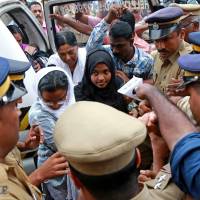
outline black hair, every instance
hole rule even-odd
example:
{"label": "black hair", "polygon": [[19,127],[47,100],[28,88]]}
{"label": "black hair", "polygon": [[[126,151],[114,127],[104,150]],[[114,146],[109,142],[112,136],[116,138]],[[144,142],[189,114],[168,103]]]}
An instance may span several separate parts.
{"label": "black hair", "polygon": [[120,20],[128,23],[131,27],[132,28],[132,32],[136,31],[135,30],[135,18],[133,14],[129,11],[128,10],[124,13],[123,14],[119,19]]}
{"label": "black hair", "polygon": [[22,35],[23,35],[19,27],[15,25],[8,25],[7,27],[9,31],[13,34],[20,33]]}
{"label": "black hair", "polygon": [[71,46],[76,46],[77,44],[77,40],[73,32],[69,31],[62,31],[58,33],[56,33],[55,40],[56,49],[58,50],[60,46],[65,45],[63,44],[67,44]]}
{"label": "black hair", "polygon": [[67,77],[64,72],[60,71],[55,71],[57,70],[49,72],[47,75],[46,75],[40,80],[38,85],[38,89],[40,93],[40,94],[44,91],[50,91],[48,92],[54,91],[58,89],[66,89],[67,91],[68,85],[68,81]]}
{"label": "black hair", "polygon": [[139,169],[136,169],[135,164],[136,163],[132,160],[128,165],[119,171],[111,174],[100,176],[92,176],[81,173],[74,168],[70,165],[70,170],[87,189],[93,196],[96,200],[128,200],[133,198],[139,191],[138,183],[137,179],[139,174]]}
{"label": "black hair", "polygon": [[36,1],[31,1],[33,2],[28,3],[28,7],[30,10],[32,6],[35,5],[40,5],[38,6],[42,7],[40,3]]}
{"label": "black hair", "polygon": [[130,25],[126,22],[118,20],[112,24],[109,32],[109,36],[113,38],[120,38],[120,37],[128,39],[132,38],[132,29]]}

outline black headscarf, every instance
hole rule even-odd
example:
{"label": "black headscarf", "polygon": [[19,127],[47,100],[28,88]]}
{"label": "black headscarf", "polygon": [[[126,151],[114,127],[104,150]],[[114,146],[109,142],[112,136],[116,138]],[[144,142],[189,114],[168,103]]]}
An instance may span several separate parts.
{"label": "black headscarf", "polygon": [[[75,95],[76,101],[94,101],[103,103],[111,106],[116,108],[117,109],[125,112],[127,111],[125,103],[122,96],[118,92],[117,94],[117,90],[120,86],[119,80],[115,78],[115,67],[112,58],[109,53],[105,50],[101,48],[97,49],[95,49],[89,52],[88,52],[86,60],[85,69],[84,75],[81,83],[78,84],[75,88]],[[94,85],[91,81],[91,76],[97,64],[100,64],[98,63],[102,63],[106,65],[109,69],[111,73],[111,79],[106,88],[99,88]]]}

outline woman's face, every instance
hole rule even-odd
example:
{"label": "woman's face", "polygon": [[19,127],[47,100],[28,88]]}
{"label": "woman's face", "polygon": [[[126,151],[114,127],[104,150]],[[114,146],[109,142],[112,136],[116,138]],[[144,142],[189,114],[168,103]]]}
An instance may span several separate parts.
{"label": "woman's face", "polygon": [[20,33],[15,33],[13,34],[16,40],[19,44],[22,44],[22,37]]}
{"label": "woman's face", "polygon": [[58,89],[54,91],[43,91],[41,94],[42,99],[45,105],[54,110],[57,110],[65,103],[67,95],[67,91],[64,89]]}
{"label": "woman's face", "polygon": [[111,73],[108,67],[103,63],[98,63],[95,68],[91,75],[91,81],[96,87],[101,88],[105,88],[109,83],[111,79]]}
{"label": "woman's face", "polygon": [[78,47],[76,46],[71,46],[67,44],[63,44],[65,45],[61,45],[58,50],[58,52],[59,56],[64,63],[68,64],[70,68],[74,68],[76,65],[78,57]]}

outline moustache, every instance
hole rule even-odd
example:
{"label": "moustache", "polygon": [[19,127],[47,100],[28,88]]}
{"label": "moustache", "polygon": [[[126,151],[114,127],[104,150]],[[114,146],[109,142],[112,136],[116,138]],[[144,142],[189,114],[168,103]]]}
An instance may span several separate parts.
{"label": "moustache", "polygon": [[168,51],[164,49],[157,49],[159,53],[168,53]]}

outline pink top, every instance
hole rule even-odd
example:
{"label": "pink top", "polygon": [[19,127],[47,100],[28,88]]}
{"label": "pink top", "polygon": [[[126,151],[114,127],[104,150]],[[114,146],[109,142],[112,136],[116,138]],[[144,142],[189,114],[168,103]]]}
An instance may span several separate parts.
{"label": "pink top", "polygon": [[98,17],[90,16],[89,14],[88,19],[88,25],[89,25],[94,28],[102,19]]}
{"label": "pink top", "polygon": [[[46,34],[47,34],[47,28],[45,20],[44,19],[42,26],[43,29]],[[60,30],[56,24],[55,29],[56,27],[56,32],[59,32]]]}
{"label": "pink top", "polygon": [[134,45],[139,48],[140,48],[145,51],[145,52],[150,53],[151,49],[150,45],[144,40],[142,38],[138,37],[139,36],[135,33],[134,41]]}

